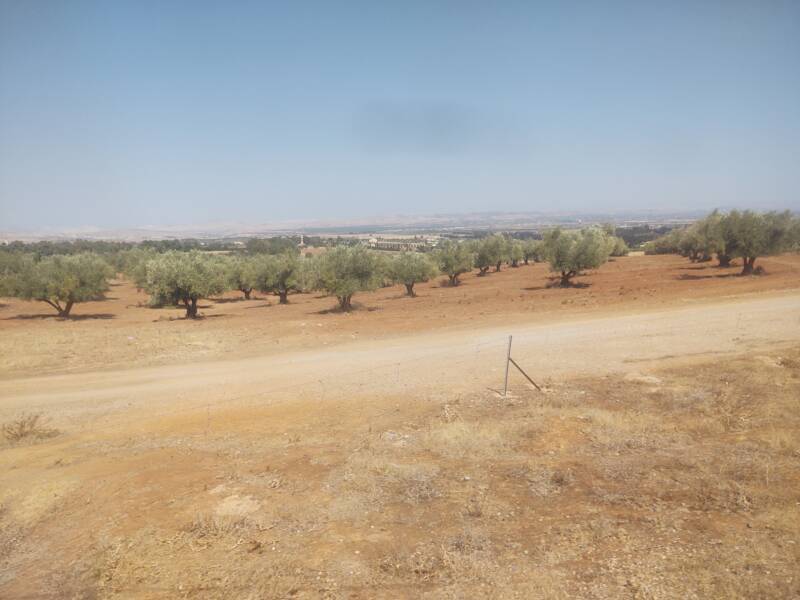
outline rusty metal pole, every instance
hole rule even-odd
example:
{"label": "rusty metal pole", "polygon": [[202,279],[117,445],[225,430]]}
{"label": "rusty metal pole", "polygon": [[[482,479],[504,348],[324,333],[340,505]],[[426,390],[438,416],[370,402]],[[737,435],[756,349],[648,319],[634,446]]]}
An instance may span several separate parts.
{"label": "rusty metal pole", "polygon": [[505,369],[505,373],[504,388],[503,397],[507,396],[509,370],[511,349],[512,340],[512,336],[509,334],[509,338],[507,354],[507,359]]}

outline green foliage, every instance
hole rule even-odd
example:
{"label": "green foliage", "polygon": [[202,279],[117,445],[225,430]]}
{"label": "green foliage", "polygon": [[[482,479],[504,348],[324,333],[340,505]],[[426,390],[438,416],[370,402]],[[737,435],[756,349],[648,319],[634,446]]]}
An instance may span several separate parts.
{"label": "green foliage", "polygon": [[466,244],[453,241],[445,241],[440,244],[438,249],[434,251],[433,256],[441,272],[447,275],[449,278],[450,285],[455,286],[459,284],[459,276],[469,271],[473,268],[474,260],[474,256],[469,246]]}
{"label": "green foliage", "polygon": [[743,258],[743,274],[753,273],[755,260],[760,256],[772,255],[792,249],[800,242],[797,241],[798,219],[793,217],[788,211],[781,213],[772,212],[762,213],[747,210],[743,211],[734,210],[727,214],[715,210],[706,217],[685,228],[673,231],[646,245],[645,254],[679,253],[693,260],[706,260],[716,253],[720,266],[729,266],[731,258]]}
{"label": "green foliage", "polygon": [[34,263],[34,257],[29,254],[24,254],[20,252],[10,252],[0,251],[0,296],[12,296],[17,286],[17,279],[24,270],[29,268],[29,263]]}
{"label": "green foliage", "polygon": [[131,248],[133,244],[129,242],[123,242],[100,240],[64,240],[60,241],[48,241],[28,242],[14,241],[2,247],[2,251],[15,253],[30,254],[34,256],[36,260],[47,256],[91,253],[102,256],[107,259],[118,252]]}
{"label": "green foliage", "polygon": [[528,239],[522,242],[523,246],[523,259],[527,265],[529,261],[538,262],[543,260],[543,244],[542,240]]}
{"label": "green foliage", "polygon": [[160,255],[155,249],[143,247],[135,247],[118,253],[117,260],[118,268],[129,280],[133,282],[137,289],[144,289],[147,282],[147,263]]}
{"label": "green foliage", "polygon": [[277,256],[271,255],[262,255],[256,258],[254,262],[255,285],[260,291],[277,295],[281,304],[288,304],[288,293],[303,290],[303,266],[311,260],[302,259],[294,253],[290,251]]}
{"label": "green foliage", "polygon": [[734,210],[722,219],[726,241],[725,251],[728,255],[734,257],[741,257],[743,261],[743,274],[753,273],[755,260],[759,257],[777,254],[789,250],[793,245],[794,225],[791,213],[787,211],[780,213],[775,212],[761,213],[747,210],[742,212]]}
{"label": "green foliage", "polygon": [[3,275],[0,287],[5,295],[31,300],[41,301],[50,305],[63,317],[67,317],[75,303],[101,299],[108,288],[108,280],[114,275],[111,267],[99,256],[89,253],[63,256],[59,255],[47,256],[38,261],[30,254],[14,260],[8,260],[2,265]]}
{"label": "green foliage", "polygon": [[644,251],[646,255],[672,254],[676,254],[680,252],[679,245],[682,236],[685,229],[679,228],[670,231],[652,241],[646,242],[644,246]]}
{"label": "green foliage", "polygon": [[375,252],[370,251],[362,246],[340,246],[331,249],[326,252],[318,259],[319,277],[318,283],[320,288],[337,297],[341,310],[348,310],[352,308],[351,299],[356,292],[376,289],[380,285],[382,276],[381,261]]}
{"label": "green foliage", "polygon": [[257,279],[256,258],[239,256],[234,256],[225,257],[224,262],[227,280],[227,288],[241,291],[246,299],[250,299],[251,292],[257,285]]}
{"label": "green foliage", "polygon": [[428,255],[416,252],[403,252],[390,260],[387,269],[388,276],[393,283],[400,283],[406,286],[407,294],[412,297],[416,295],[414,291],[414,285],[419,282],[424,282],[435,276],[437,272],[436,266]]}
{"label": "green foliage", "polygon": [[193,250],[188,252],[170,251],[156,257],[147,262],[146,291],[156,298],[161,298],[176,304],[182,303],[186,309],[186,318],[197,318],[197,300],[224,292],[229,286],[224,262],[218,257]]}
{"label": "green foliage", "polygon": [[245,245],[247,253],[252,255],[261,254],[269,254],[276,255],[288,252],[299,254],[298,242],[291,238],[279,237],[271,238],[252,238],[248,239]]}
{"label": "green foliage", "polygon": [[609,255],[613,257],[620,257],[625,256],[629,253],[629,249],[624,239],[614,236],[608,237],[609,249]]}
{"label": "green foliage", "polygon": [[518,267],[520,261],[524,260],[525,251],[523,242],[519,240],[508,240],[508,258],[512,267]]}
{"label": "green foliage", "polygon": [[475,255],[474,264],[479,270],[481,275],[485,275],[488,271],[493,265],[498,272],[503,261],[509,260],[510,250],[510,244],[508,239],[501,234],[494,234],[475,242],[474,247]]}
{"label": "green foliage", "polygon": [[549,231],[545,234],[543,248],[546,259],[550,265],[550,269],[561,274],[560,286],[568,286],[572,277],[585,269],[596,268],[608,261],[609,251],[608,237],[601,229],[593,227],[576,231],[568,231],[558,228]]}

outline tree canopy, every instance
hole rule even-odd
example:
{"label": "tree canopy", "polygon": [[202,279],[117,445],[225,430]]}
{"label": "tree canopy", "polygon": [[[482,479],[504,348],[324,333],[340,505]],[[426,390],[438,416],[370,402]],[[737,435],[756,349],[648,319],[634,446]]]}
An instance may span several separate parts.
{"label": "tree canopy", "polygon": [[375,290],[380,284],[382,275],[380,258],[375,253],[361,246],[339,246],[325,252],[319,259],[318,286],[330,294],[336,296],[341,310],[348,311],[352,309],[352,296],[359,291]]}
{"label": "tree canopy", "polygon": [[391,259],[388,266],[388,273],[390,278],[393,283],[400,283],[405,285],[408,296],[415,297],[414,284],[426,281],[437,274],[437,270],[436,266],[428,255],[416,252],[403,252]]}
{"label": "tree canopy", "polygon": [[188,252],[176,251],[169,251],[150,260],[147,264],[146,291],[157,298],[163,298],[176,304],[181,304],[185,306],[187,318],[197,318],[197,300],[224,292],[228,287],[225,266],[218,257],[193,250]]}
{"label": "tree canopy", "polygon": [[459,277],[460,275],[469,271],[473,268],[474,257],[470,248],[464,243],[447,240],[441,243],[437,250],[434,253],[434,258],[438,265],[441,272],[447,275],[451,286],[456,286],[460,284]]}
{"label": "tree canopy", "polygon": [[474,249],[475,255],[474,262],[474,266],[478,268],[480,275],[485,275],[488,271],[490,267],[494,266],[496,271],[500,271],[502,262],[510,259],[510,241],[503,234],[494,234],[474,242]]}
{"label": "tree canopy", "polygon": [[747,210],[741,211],[734,210],[726,214],[716,210],[706,217],[682,229],[676,229],[648,244],[645,250],[647,254],[678,253],[695,261],[708,260],[715,253],[721,267],[729,267],[733,258],[741,258],[743,262],[742,275],[753,273],[755,260],[759,257],[780,253],[792,249],[798,244],[796,231],[800,230],[800,219],[792,216],[788,211],[781,213],[772,212],[762,213]]}
{"label": "tree canopy", "polygon": [[592,227],[577,231],[558,228],[549,231],[544,235],[543,251],[552,271],[559,272],[561,276],[560,285],[564,287],[569,286],[573,277],[583,270],[591,268],[596,268],[608,261],[609,251],[609,246],[606,234],[599,228]]}
{"label": "tree canopy", "polygon": [[254,262],[255,284],[259,291],[278,295],[280,304],[288,304],[288,293],[303,290],[303,275],[302,270],[305,263],[312,261],[308,259],[301,259],[295,252],[288,251],[278,255],[266,255],[258,257]]}
{"label": "tree canopy", "polygon": [[100,257],[91,253],[47,256],[38,261],[32,256],[26,255],[14,260],[5,261],[0,287],[5,295],[24,299],[41,301],[53,307],[61,317],[68,317],[74,304],[88,301],[101,299],[108,288],[108,281],[113,275],[113,269]]}
{"label": "tree canopy", "polygon": [[531,239],[527,239],[522,242],[524,264],[528,264],[530,260],[535,262],[542,260],[542,247],[543,243],[541,240]]}
{"label": "tree canopy", "polygon": [[237,290],[243,293],[245,299],[250,299],[253,289],[257,287],[256,258],[235,255],[226,258],[224,263],[227,279],[227,288]]}
{"label": "tree canopy", "polygon": [[775,212],[761,213],[747,210],[742,212],[733,210],[722,221],[725,227],[726,243],[726,253],[732,257],[741,257],[743,261],[742,275],[752,274],[754,270],[754,263],[758,257],[773,255],[789,250],[793,244],[794,227],[791,213],[787,211],[780,213]]}

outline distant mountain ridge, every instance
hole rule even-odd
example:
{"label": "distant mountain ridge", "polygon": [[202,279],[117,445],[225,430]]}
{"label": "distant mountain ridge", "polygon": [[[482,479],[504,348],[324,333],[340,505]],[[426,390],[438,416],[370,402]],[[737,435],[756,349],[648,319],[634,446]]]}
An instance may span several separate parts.
{"label": "distant mountain ridge", "polygon": [[10,241],[14,240],[29,241],[52,239],[75,239],[137,241],[148,239],[166,239],[189,238],[210,239],[298,234],[336,234],[378,232],[444,231],[462,229],[502,229],[506,230],[540,228],[559,224],[568,225],[599,223],[676,223],[692,221],[706,214],[708,209],[679,211],[653,210],[579,212],[575,211],[553,212],[536,211],[524,212],[499,212],[449,213],[421,215],[392,215],[345,219],[289,220],[266,223],[217,222],[192,225],[148,226],[121,228],[82,227],[78,228],[45,228],[38,230],[18,230],[0,231],[0,240]]}

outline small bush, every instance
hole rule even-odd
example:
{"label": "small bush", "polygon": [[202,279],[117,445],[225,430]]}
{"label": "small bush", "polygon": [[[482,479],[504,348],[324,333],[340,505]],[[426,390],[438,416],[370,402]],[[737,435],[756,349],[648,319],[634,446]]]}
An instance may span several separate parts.
{"label": "small bush", "polygon": [[2,432],[7,441],[14,443],[18,442],[26,438],[40,439],[52,437],[60,433],[53,428],[47,427],[44,420],[40,414],[24,414],[17,419],[2,426]]}

